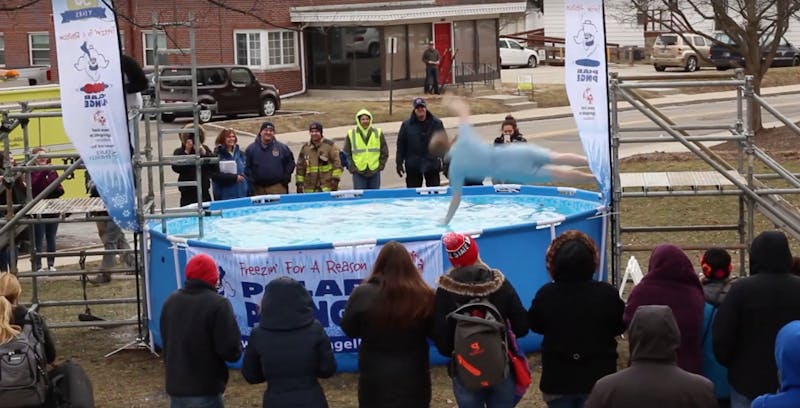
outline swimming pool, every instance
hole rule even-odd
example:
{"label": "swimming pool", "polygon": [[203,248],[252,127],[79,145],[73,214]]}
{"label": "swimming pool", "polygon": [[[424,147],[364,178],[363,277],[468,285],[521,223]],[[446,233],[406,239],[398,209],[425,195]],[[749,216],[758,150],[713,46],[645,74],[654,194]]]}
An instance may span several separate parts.
{"label": "swimming pool", "polygon": [[[450,199],[446,188],[351,191],[297,195],[265,196],[210,203],[208,209],[219,215],[203,218],[203,237],[198,236],[198,218],[184,218],[167,221],[165,231],[160,221],[151,223],[146,231],[149,247],[146,270],[151,337],[155,346],[160,346],[161,339],[158,324],[161,306],[168,295],[182,284],[186,258],[197,253],[207,253],[217,259],[221,274],[220,292],[231,300],[245,343],[253,325],[258,322],[258,306],[264,285],[277,276],[290,276],[304,283],[314,299],[316,316],[325,326],[335,352],[340,371],[356,371],[358,341],[346,337],[337,325],[349,293],[371,270],[371,263],[384,243],[394,239],[405,244],[426,280],[432,285],[450,266],[440,242],[441,234],[450,231],[468,233],[476,237],[483,261],[504,272],[518,292],[526,308],[538,289],[549,280],[544,267],[544,253],[552,238],[567,229],[580,229],[602,245],[604,226],[603,208],[597,193],[569,188],[502,185],[465,188],[461,207],[449,226],[440,225]],[[532,333],[519,340],[526,351],[538,350],[540,337]],[[433,347],[431,355],[433,363],[444,362]]]}

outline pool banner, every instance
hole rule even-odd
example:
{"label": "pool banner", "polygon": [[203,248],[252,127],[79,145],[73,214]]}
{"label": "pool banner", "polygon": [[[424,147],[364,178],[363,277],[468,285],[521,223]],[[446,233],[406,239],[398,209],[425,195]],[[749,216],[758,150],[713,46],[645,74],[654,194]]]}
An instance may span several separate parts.
{"label": "pool banner", "polygon": [[[357,285],[369,275],[382,246],[370,246],[358,246],[328,249],[267,252],[241,252],[186,246],[186,259],[201,253],[207,254],[217,260],[220,276],[218,292],[229,299],[233,307],[244,341],[248,338],[251,330],[259,321],[259,308],[265,285],[275,278],[287,276],[301,282],[313,298],[315,316],[326,330],[335,352],[355,352],[358,347],[358,342],[346,336],[338,325],[349,296]],[[428,284],[435,288],[436,279],[444,273],[441,240],[403,243]],[[182,283],[182,272],[178,270],[176,278]]]}
{"label": "pool banner", "polygon": [[590,168],[597,179],[603,196],[604,204],[608,205],[611,196],[610,143],[608,112],[608,95],[605,44],[606,44],[603,5],[602,0],[565,0],[565,84],[572,111]]}
{"label": "pool banner", "polygon": [[141,228],[136,217],[133,176],[122,73],[117,24],[114,13],[107,1],[93,0],[53,0],[53,19],[57,53],[63,123],[66,133],[82,158],[112,218],[121,228],[137,231]]}

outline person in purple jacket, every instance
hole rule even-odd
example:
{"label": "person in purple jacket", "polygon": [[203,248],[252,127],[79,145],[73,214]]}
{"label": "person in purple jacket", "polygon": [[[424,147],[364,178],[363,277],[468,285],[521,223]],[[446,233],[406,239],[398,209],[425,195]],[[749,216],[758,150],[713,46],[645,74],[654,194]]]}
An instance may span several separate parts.
{"label": "person in purple jacket", "polygon": [[[39,271],[56,271],[55,265],[55,256],[51,255],[47,255],[47,268],[43,267],[41,258],[38,254],[39,252],[56,253],[56,238],[59,223],[55,222],[43,222],[34,225],[34,240],[37,251],[37,256],[34,257],[35,261],[34,270]],[[40,170],[31,172],[31,184],[33,197],[36,197],[59,177],[55,170]],[[44,198],[53,199],[61,197],[65,192],[63,187],[60,184]],[[51,160],[46,157],[36,157],[36,165],[42,166],[46,166],[50,165]],[[37,147],[32,150],[32,155],[46,154],[47,150],[43,147]],[[58,218],[58,215],[52,214],[42,215],[42,218]]]}
{"label": "person in purple jacket", "polygon": [[628,299],[623,317],[625,324],[629,325],[637,308],[643,305],[665,305],[670,307],[679,326],[681,341],[677,353],[677,363],[680,368],[695,374],[702,374],[702,362],[701,343],[703,314],[705,300],[701,283],[687,255],[677,246],[670,244],[657,245],[651,254],[648,271],[640,283],[634,287]]}

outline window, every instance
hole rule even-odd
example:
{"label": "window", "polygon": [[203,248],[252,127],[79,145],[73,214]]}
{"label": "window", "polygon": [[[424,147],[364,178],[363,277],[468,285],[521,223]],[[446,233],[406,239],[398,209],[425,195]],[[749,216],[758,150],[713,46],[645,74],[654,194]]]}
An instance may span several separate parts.
{"label": "window", "polygon": [[[145,66],[153,66],[155,62],[154,53],[155,46],[157,45],[158,49],[167,49],[167,40],[166,33],[162,32],[155,33],[153,32],[143,32],[144,54],[144,60]],[[158,61],[160,65],[167,65],[167,54],[161,54]],[[154,38],[158,42],[154,44]]]}
{"label": "window", "polygon": [[235,32],[236,54],[236,63],[240,65],[245,65],[253,67],[261,67],[261,36],[259,32]]}
{"label": "window", "polygon": [[4,37],[1,33],[0,36],[0,66],[5,66],[5,44]]}
{"label": "window", "polygon": [[694,45],[697,46],[706,46],[705,41],[703,37],[696,36],[698,37],[694,37]]}
{"label": "window", "polygon": [[31,65],[41,65],[50,66],[50,56],[49,33],[29,33],[29,60]]}
{"label": "window", "polygon": [[235,60],[237,64],[249,66],[255,68],[269,69],[283,67],[293,67],[297,65],[297,37],[295,32],[291,31],[237,31],[234,33],[235,39]]}
{"label": "window", "polygon": [[243,87],[251,85],[254,81],[254,80],[250,71],[246,69],[240,68],[231,68],[231,81],[234,86],[241,86]]}
{"label": "window", "polygon": [[282,66],[293,65],[296,63],[295,48],[295,36],[294,32],[288,31],[272,31],[268,33],[268,47],[269,65],[276,66]]}

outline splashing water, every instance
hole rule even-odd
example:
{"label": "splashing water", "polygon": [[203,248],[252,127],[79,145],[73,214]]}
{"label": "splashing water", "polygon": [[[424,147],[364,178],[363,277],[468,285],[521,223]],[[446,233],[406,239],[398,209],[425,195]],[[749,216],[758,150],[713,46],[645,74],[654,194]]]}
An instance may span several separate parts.
{"label": "splashing water", "polygon": [[[463,197],[458,211],[449,225],[440,225],[449,204],[450,196],[438,196],[419,198],[363,199],[348,201],[326,201],[269,205],[223,210],[221,217],[205,217],[204,222],[205,233],[202,241],[227,246],[243,248],[257,248],[314,244],[347,241],[358,241],[443,234],[448,231],[470,231],[545,221],[595,209],[599,203],[572,198],[521,195],[509,196],[487,195],[471,195]],[[168,234],[183,236],[197,234],[198,220],[187,218],[168,222]]]}

